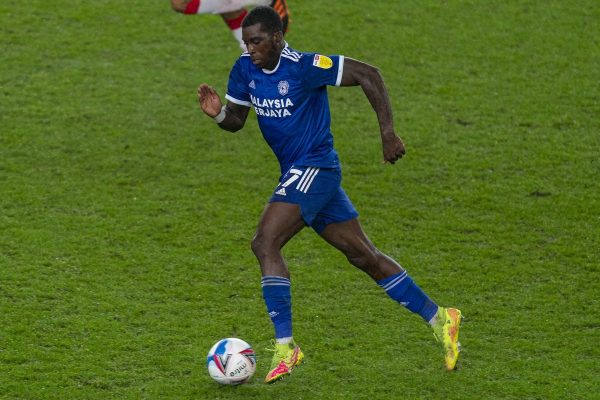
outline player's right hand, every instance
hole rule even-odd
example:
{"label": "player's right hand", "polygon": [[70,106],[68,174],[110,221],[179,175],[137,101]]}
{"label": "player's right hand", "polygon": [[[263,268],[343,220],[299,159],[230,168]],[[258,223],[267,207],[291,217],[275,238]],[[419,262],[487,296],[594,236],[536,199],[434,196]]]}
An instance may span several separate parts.
{"label": "player's right hand", "polygon": [[404,144],[401,139],[397,135],[393,134],[394,135],[390,135],[382,137],[383,151],[384,158],[383,163],[389,163],[394,164],[396,161],[404,156],[406,151]]}
{"label": "player's right hand", "polygon": [[211,87],[205,83],[202,83],[198,88],[198,100],[202,111],[209,116],[214,118],[216,116],[220,113],[222,107],[222,103],[220,98],[216,91]]}

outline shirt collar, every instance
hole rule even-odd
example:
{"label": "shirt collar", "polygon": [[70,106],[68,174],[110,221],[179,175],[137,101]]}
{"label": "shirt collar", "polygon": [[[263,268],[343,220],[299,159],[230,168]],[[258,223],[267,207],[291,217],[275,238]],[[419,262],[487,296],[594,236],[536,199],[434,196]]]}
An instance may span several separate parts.
{"label": "shirt collar", "polygon": [[262,71],[266,74],[274,74],[278,69],[281,62],[281,56],[284,50],[288,48],[288,44],[287,41],[284,41],[284,48],[280,54],[278,62],[276,66],[273,70],[268,70],[263,68]]}

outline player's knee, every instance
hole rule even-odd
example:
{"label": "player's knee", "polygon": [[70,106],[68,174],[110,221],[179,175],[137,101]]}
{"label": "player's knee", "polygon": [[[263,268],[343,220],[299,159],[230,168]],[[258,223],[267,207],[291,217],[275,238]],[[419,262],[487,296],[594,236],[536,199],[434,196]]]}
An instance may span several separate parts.
{"label": "player's knee", "polygon": [[265,256],[268,252],[269,246],[267,241],[264,235],[257,233],[253,238],[251,242],[251,248],[256,257],[260,259]]}

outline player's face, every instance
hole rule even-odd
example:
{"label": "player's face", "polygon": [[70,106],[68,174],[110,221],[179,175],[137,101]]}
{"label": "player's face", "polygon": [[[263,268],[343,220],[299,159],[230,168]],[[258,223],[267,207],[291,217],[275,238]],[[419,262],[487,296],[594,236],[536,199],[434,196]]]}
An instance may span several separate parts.
{"label": "player's face", "polygon": [[278,62],[281,50],[282,36],[281,32],[277,32],[274,34],[270,34],[261,30],[261,23],[242,28],[242,38],[246,46],[253,63],[258,67],[270,70],[274,69]]}

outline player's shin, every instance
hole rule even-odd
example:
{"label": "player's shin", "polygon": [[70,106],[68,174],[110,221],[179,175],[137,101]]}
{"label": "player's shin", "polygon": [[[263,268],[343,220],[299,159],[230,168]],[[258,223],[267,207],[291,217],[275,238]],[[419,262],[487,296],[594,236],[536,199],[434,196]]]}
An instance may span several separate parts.
{"label": "player's shin", "polygon": [[412,312],[420,315],[428,324],[434,317],[438,309],[438,305],[432,301],[414,281],[408,275],[405,270],[399,273],[378,281],[377,283],[382,287],[391,298],[407,308]]}
{"label": "player's shin", "polygon": [[229,17],[224,14],[223,17],[224,22],[227,24],[230,30],[234,37],[238,42],[242,51],[246,51],[246,47],[242,39],[242,22],[248,13],[245,9],[243,9],[236,13],[231,17]]}
{"label": "player's shin", "polygon": [[292,321],[290,280],[284,277],[272,276],[264,276],[261,280],[263,296],[267,309],[275,330],[275,339],[281,342],[291,341],[292,335]]}

